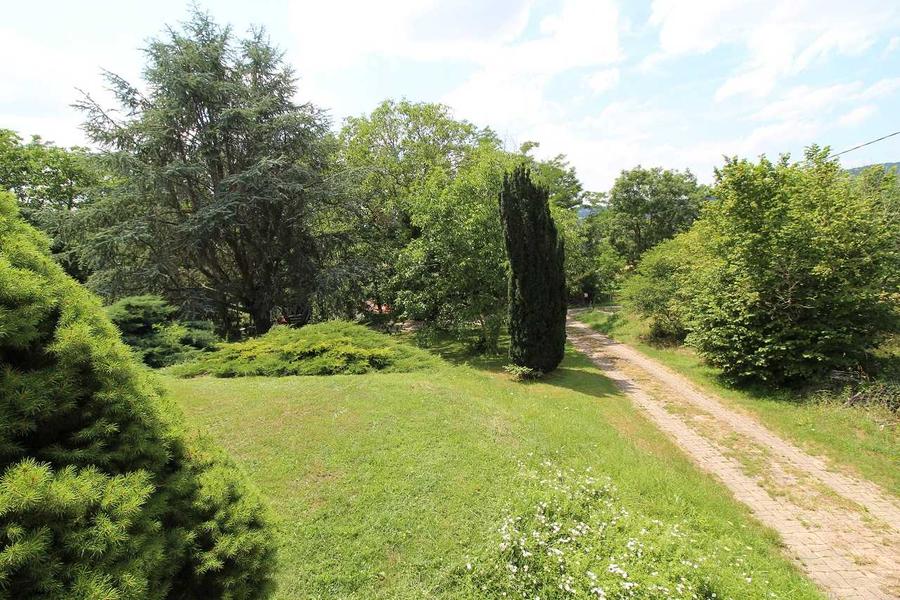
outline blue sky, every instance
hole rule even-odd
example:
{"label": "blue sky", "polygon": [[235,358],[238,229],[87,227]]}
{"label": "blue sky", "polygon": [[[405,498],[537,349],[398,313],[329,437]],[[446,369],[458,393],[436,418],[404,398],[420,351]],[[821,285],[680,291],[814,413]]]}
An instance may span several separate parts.
{"label": "blue sky", "polygon": [[[336,127],[344,117],[368,112],[384,98],[445,102],[460,117],[494,128],[511,149],[528,140],[538,141],[540,155],[566,154],[590,190],[606,190],[620,170],[637,165],[692,169],[702,181],[709,181],[723,155],[798,154],[811,142],[840,150],[900,129],[900,2],[889,0],[828,1],[670,0],[368,0],[218,0],[200,4],[240,33],[252,24],[264,25],[299,75],[298,100],[310,100],[329,109]],[[103,97],[102,68],[139,80],[144,42],[188,14],[185,1],[54,1],[10,3],[0,26],[0,125],[67,145],[85,143],[78,114],[70,107],[81,89]],[[899,136],[845,156],[845,166],[900,160]]]}

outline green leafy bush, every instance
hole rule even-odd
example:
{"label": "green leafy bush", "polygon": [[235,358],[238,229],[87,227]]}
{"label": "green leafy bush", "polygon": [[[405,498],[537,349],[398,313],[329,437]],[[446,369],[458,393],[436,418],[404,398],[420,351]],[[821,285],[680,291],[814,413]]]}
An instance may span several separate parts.
{"label": "green leafy bush", "polygon": [[236,467],[203,440],[186,434],[178,421],[176,408],[158,393],[147,373],[136,365],[96,298],[67,276],[49,256],[47,238],[20,220],[13,197],[0,193],[0,598],[102,598],[106,599],[217,598],[264,598],[270,593],[274,553],[261,500],[246,484]]}
{"label": "green leafy bush", "polygon": [[650,336],[657,340],[683,341],[689,330],[691,292],[712,260],[704,255],[705,236],[709,233],[699,221],[692,229],[660,244],[645,253],[632,276],[624,284],[622,294],[623,303],[637,314],[647,319],[650,325]]}
{"label": "green leafy bush", "polygon": [[199,352],[213,349],[219,340],[213,330],[213,323],[206,321],[194,321],[182,322],[174,319],[177,309],[160,296],[144,295],[123,298],[106,308],[107,315],[122,333],[123,341],[134,349],[146,364],[155,368],[168,366],[194,358]]}
{"label": "green leafy bush", "polygon": [[900,261],[900,222],[886,207],[883,195],[897,194],[896,179],[887,177],[874,189],[848,176],[828,154],[813,147],[807,153],[806,162],[791,164],[785,156],[780,162],[731,160],[717,174],[716,201],[702,218],[713,233],[704,240],[708,253],[719,258],[714,270],[705,272],[692,293],[690,334],[687,339],[708,361],[734,379],[789,383],[809,381],[834,370],[852,370],[865,361],[867,352],[897,326],[898,268]]}
{"label": "green leafy bush", "polygon": [[868,172],[859,178],[849,177],[825,152],[812,147],[803,163],[789,164],[787,157],[774,164],[764,158],[757,163],[733,159],[717,172],[716,200],[708,204],[701,219],[688,231],[648,252],[624,287],[624,300],[635,312],[648,319],[655,336],[685,340],[732,380],[781,384],[799,384],[819,379],[832,371],[854,371],[872,364],[871,353],[887,334],[897,330],[900,301],[900,224],[896,217],[900,188],[894,175]]}
{"label": "green leafy bush", "polygon": [[338,320],[297,328],[277,325],[264,335],[240,342],[224,344],[220,349],[202,356],[195,361],[174,366],[171,373],[184,377],[207,375],[219,377],[358,374],[372,371],[401,372],[417,370],[436,366],[438,359],[422,350],[360,325]]}
{"label": "green leafy bush", "polygon": [[686,599],[745,598],[766,598],[767,582],[756,573],[749,572],[739,543],[730,544],[715,556],[701,554],[697,540],[707,534],[703,523],[686,519],[680,522],[664,522],[632,510],[608,477],[557,470],[547,463],[541,469],[527,473],[540,491],[532,504],[508,516],[501,524],[496,548],[469,562],[466,568],[473,585],[486,598],[592,598],[650,600],[661,598]]}

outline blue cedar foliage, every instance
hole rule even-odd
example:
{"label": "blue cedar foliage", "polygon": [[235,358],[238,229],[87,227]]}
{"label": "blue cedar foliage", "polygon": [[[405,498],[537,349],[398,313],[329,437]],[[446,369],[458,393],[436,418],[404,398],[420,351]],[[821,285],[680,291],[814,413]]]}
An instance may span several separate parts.
{"label": "blue cedar foliage", "polygon": [[186,436],[177,419],[177,409],[160,396],[144,370],[137,366],[96,299],[73,280],[49,257],[47,238],[19,219],[14,198],[0,193],[0,598],[154,599],[159,598],[261,598],[270,595],[274,552],[262,504],[233,464],[202,440]]}

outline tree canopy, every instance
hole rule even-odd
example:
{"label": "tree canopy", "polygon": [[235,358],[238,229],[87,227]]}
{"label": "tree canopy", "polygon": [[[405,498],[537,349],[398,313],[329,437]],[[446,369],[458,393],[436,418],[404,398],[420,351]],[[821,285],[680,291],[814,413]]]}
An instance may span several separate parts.
{"label": "tree canopy", "polygon": [[256,332],[267,331],[278,312],[304,323],[309,317],[321,252],[314,228],[328,201],[328,121],[317,107],[295,104],[295,75],[261,28],[237,39],[228,27],[217,26],[208,15],[196,10],[181,30],[169,29],[166,36],[149,43],[143,86],[146,91],[111,73],[106,77],[120,106],[117,114],[86,97],[79,105],[87,118],[85,128],[93,141],[109,152],[123,185],[92,205],[85,216],[93,233],[91,250],[96,286],[114,297],[140,291],[157,291],[214,316],[227,331],[248,315]]}
{"label": "tree canopy", "polygon": [[707,191],[697,184],[696,178],[688,171],[682,172],[657,168],[646,169],[639,166],[627,171],[623,171],[610,190],[608,201],[610,216],[610,241],[631,265],[635,264],[643,253],[663,241],[688,228],[698,216]]}

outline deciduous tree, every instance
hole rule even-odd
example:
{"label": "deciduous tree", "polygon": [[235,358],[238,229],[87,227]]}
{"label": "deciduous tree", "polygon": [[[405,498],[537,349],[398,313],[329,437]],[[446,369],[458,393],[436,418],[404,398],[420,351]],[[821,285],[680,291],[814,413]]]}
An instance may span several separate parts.
{"label": "deciduous tree", "polygon": [[645,251],[680,232],[686,230],[698,216],[706,194],[705,189],[697,184],[696,179],[690,171],[682,172],[658,168],[646,169],[639,166],[629,171],[623,171],[614,184],[609,194],[610,228],[610,241],[626,259],[630,265],[634,265]]}

